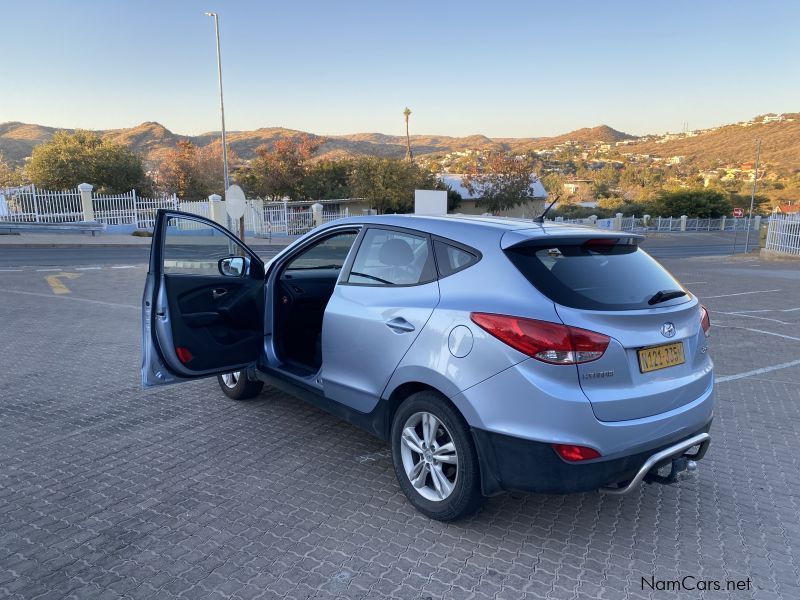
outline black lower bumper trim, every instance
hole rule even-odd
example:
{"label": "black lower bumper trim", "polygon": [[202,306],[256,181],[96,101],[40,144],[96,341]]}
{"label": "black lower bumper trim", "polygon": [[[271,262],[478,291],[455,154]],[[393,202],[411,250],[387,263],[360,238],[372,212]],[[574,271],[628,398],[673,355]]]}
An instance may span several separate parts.
{"label": "black lower bumper trim", "polygon": [[532,441],[479,429],[472,429],[480,461],[483,493],[489,497],[504,491],[517,491],[560,494],[589,491],[632,480],[645,462],[654,454],[678,442],[709,430],[711,421],[703,427],[680,439],[631,455],[609,460],[599,460],[583,463],[568,463],[560,458],[549,443]]}

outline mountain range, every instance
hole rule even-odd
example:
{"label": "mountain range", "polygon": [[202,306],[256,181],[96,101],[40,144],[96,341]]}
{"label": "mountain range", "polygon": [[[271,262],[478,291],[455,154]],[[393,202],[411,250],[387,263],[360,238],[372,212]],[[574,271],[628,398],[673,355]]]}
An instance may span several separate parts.
{"label": "mountain range", "polygon": [[[755,138],[762,138],[762,160],[780,170],[800,170],[800,113],[782,115],[782,119],[762,123],[763,117],[757,117],[751,121],[704,130],[688,135],[634,136],[605,125],[580,129],[554,137],[508,138],[492,138],[482,135],[459,137],[435,135],[411,135],[411,143],[415,156],[429,155],[468,150],[504,150],[521,153],[530,150],[549,149],[569,141],[589,145],[625,142],[617,148],[620,152],[665,157],[680,155],[706,166],[752,162]],[[174,133],[158,122],[146,122],[131,128],[103,130],[97,132],[142,154],[149,165],[157,164],[165,151],[175,146],[179,140],[188,139],[200,147],[219,138],[219,132],[208,132],[193,136],[185,136]],[[322,137],[325,141],[316,155],[325,158],[366,155],[403,158],[406,148],[406,137],[377,133],[357,133]],[[0,153],[11,163],[22,163],[36,145],[51,139],[58,128],[15,122],[0,123]],[[276,127],[253,129],[252,131],[228,131],[228,140],[235,153],[243,159],[252,158],[257,147],[263,144],[271,145],[281,138],[300,136],[306,132]]]}

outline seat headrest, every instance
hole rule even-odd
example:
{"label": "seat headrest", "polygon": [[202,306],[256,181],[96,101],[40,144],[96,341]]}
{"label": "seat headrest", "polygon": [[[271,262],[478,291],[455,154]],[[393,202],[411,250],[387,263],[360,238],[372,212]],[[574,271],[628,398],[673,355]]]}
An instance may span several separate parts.
{"label": "seat headrest", "polygon": [[393,238],[384,243],[379,252],[379,260],[382,264],[394,267],[402,267],[410,265],[413,261],[413,251],[410,245],[404,240],[397,238]]}

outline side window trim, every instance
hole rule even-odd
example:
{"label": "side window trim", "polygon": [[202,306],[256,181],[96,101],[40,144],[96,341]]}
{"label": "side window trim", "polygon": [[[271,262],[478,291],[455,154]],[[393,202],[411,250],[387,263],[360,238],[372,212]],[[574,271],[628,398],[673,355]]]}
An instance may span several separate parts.
{"label": "side window trim", "polygon": [[285,270],[287,266],[301,254],[315,246],[334,236],[346,233],[355,233],[356,237],[351,247],[347,257],[340,271],[340,279],[355,255],[353,249],[358,247],[362,238],[366,228],[360,225],[353,225],[336,227],[322,232],[305,241],[301,246],[293,250],[291,254],[285,259],[280,262],[279,269],[281,271]]}
{"label": "side window trim", "polygon": [[162,226],[163,230],[159,244],[153,244],[151,247],[151,254],[148,266],[148,273],[164,275],[164,271],[163,267],[165,252],[165,248],[167,237],[167,229],[170,218],[178,218],[193,221],[213,228],[222,233],[246,252],[249,257],[260,263],[263,272],[264,262],[253,250],[226,228],[213,220],[195,214],[172,210],[159,209],[156,218],[156,222]]}
{"label": "side window trim", "polygon": [[432,235],[431,237],[433,242],[439,242],[456,248],[472,255],[475,257],[475,261],[468,264],[445,275],[442,274],[442,270],[440,267],[440,258],[436,252],[435,243],[432,244],[436,263],[438,278],[441,279],[450,276],[473,266],[482,260],[483,257],[480,251],[468,245],[437,235]]}
{"label": "side window trim", "polygon": [[[434,254],[432,237],[429,233],[413,229],[388,225],[368,224],[363,229],[361,233],[354,243],[353,247],[346,263],[341,272],[337,285],[360,287],[370,287],[390,289],[404,287],[412,287],[429,284],[438,280],[438,271],[435,265],[435,254]],[[433,259],[434,267],[434,277],[427,281],[409,284],[397,284],[389,285],[377,283],[373,284],[369,283],[357,283],[348,281],[353,265],[363,243],[364,238],[369,230],[373,230],[392,231],[422,238],[426,241],[429,254],[429,260]]]}

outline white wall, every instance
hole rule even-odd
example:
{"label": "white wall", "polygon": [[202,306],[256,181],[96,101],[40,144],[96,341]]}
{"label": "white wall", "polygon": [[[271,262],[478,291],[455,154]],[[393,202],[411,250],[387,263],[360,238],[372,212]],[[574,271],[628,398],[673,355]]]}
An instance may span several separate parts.
{"label": "white wall", "polygon": [[443,190],[415,190],[415,202],[414,213],[422,215],[447,215],[447,192]]}

